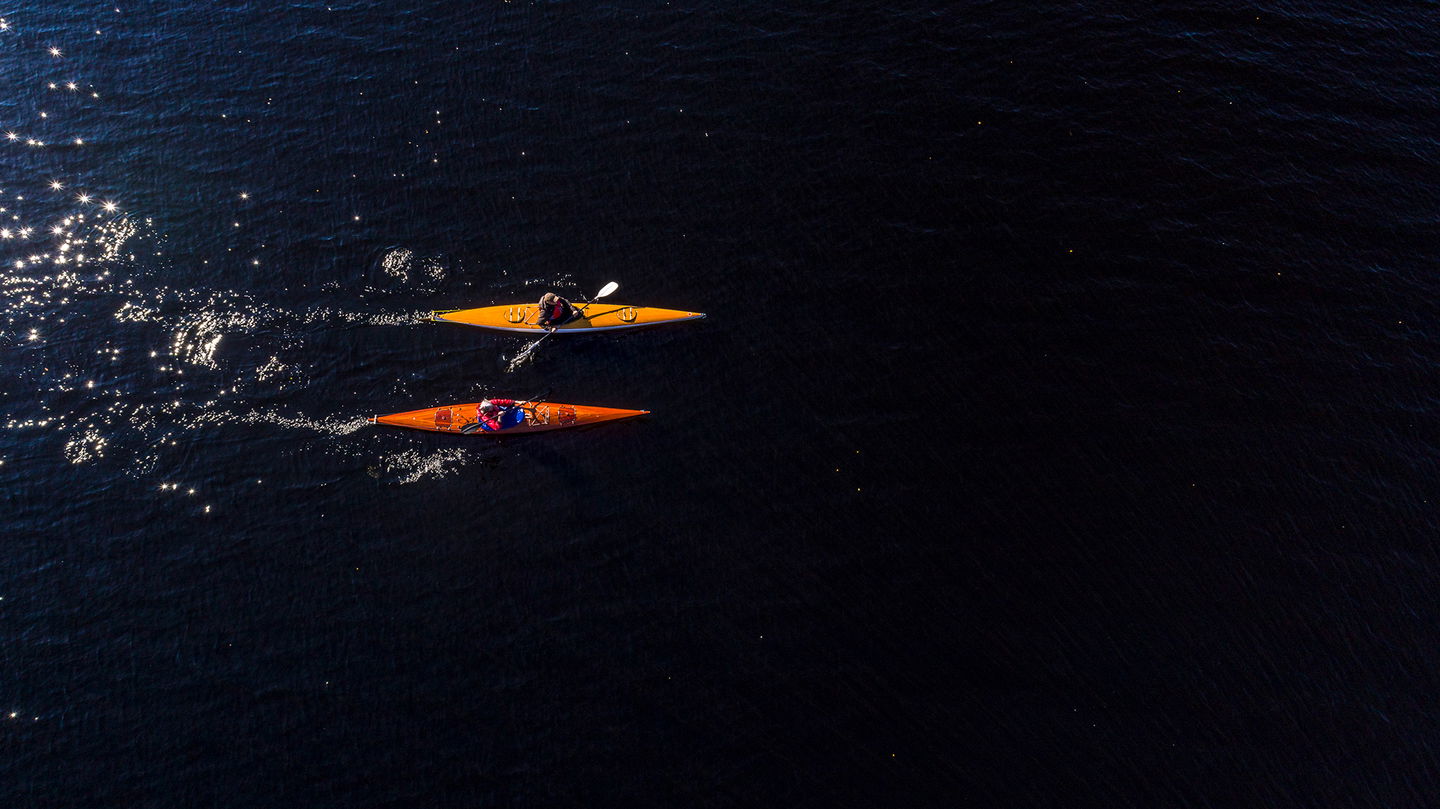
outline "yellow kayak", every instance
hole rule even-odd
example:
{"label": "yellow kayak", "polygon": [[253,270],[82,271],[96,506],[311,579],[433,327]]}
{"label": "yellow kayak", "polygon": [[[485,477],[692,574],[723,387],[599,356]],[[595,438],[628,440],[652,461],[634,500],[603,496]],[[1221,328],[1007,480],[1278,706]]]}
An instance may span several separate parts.
{"label": "yellow kayak", "polygon": [[[586,306],[581,317],[556,327],[557,332],[590,333],[637,328],[704,318],[706,314],[693,312],[653,307],[642,307],[596,302]],[[536,324],[539,308],[536,303],[492,306],[466,309],[434,311],[431,315],[431,320],[456,323],[510,333],[532,333],[546,331]]]}

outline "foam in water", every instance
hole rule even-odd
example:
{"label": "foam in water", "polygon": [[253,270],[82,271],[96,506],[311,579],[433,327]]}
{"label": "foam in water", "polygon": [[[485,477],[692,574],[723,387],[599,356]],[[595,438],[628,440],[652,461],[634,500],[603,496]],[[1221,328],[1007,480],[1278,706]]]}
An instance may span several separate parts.
{"label": "foam in water", "polygon": [[462,448],[448,448],[427,452],[410,449],[382,456],[376,464],[367,467],[367,473],[379,479],[382,475],[391,475],[402,486],[429,479],[440,479],[456,473],[465,467],[471,456]]}
{"label": "foam in water", "polygon": [[[48,431],[63,436],[62,456],[73,464],[118,463],[126,475],[148,475],[161,465],[186,433],[228,424],[263,425],[312,433],[343,454],[352,434],[368,424],[364,417],[331,417],[279,412],[246,393],[258,384],[270,395],[307,384],[312,378],[304,363],[287,358],[307,352],[308,331],[334,323],[383,327],[415,324],[429,319],[426,311],[378,311],[322,306],[296,310],[275,306],[246,291],[171,287],[159,282],[171,266],[165,255],[166,236],[149,217],[124,209],[117,199],[125,194],[94,176],[79,182],[75,162],[84,160],[91,145],[83,132],[66,136],[66,163],[53,159],[40,132],[0,132],[0,147],[20,149],[31,158],[24,177],[0,177],[0,246],[0,337],[27,348],[4,357],[11,377],[35,388],[36,394],[23,403],[9,398],[3,429]],[[396,246],[384,252],[378,264],[381,275],[412,289],[424,289],[446,279],[448,259]],[[382,458],[381,467],[404,484],[447,476],[465,465],[467,450],[454,448],[425,453],[412,449]],[[108,344],[87,354],[52,338],[74,310],[110,312],[109,327],[121,345],[152,343],[149,350],[123,352]],[[48,132],[64,126],[64,111],[101,103],[95,86],[68,80],[51,82],[48,89],[68,103],[42,115]],[[10,40],[48,61],[62,57],[11,31]],[[510,371],[527,359],[532,343],[510,363]],[[526,288],[554,283],[538,278],[523,282]],[[0,19],[0,32],[11,26]]]}

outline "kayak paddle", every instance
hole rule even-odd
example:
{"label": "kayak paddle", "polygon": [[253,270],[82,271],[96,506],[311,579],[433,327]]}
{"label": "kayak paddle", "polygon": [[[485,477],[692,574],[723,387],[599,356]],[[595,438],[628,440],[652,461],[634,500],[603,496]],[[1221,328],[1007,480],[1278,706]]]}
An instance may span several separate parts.
{"label": "kayak paddle", "polygon": [[618,289],[618,282],[611,281],[604,285],[600,291],[594,296],[586,301],[586,303],[579,309],[582,314],[587,306],[592,303],[611,294]]}
{"label": "kayak paddle", "polygon": [[[513,369],[522,360],[530,354],[551,334],[555,333],[556,329],[551,327],[546,334],[510,361],[509,368]],[[618,282],[611,281],[604,285],[596,295],[586,301],[579,311],[583,314],[585,307],[594,302],[613,293],[619,287]]]}

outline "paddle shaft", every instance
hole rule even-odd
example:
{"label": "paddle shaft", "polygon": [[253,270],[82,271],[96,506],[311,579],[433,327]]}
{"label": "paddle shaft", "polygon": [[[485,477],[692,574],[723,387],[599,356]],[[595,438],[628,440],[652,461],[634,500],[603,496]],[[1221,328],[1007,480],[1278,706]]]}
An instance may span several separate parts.
{"label": "paddle shaft", "polygon": [[[531,354],[542,342],[557,331],[557,327],[548,327],[546,334],[520,354],[510,361],[512,366]],[[613,281],[605,285],[578,310],[582,316],[585,308],[591,303],[610,294],[618,288],[618,283]]]}
{"label": "paddle shaft", "polygon": [[580,309],[579,312],[583,315],[586,307],[591,303],[612,293],[618,288],[618,283],[613,281],[607,283],[604,287],[591,298],[587,299]]}
{"label": "paddle shaft", "polygon": [[556,327],[550,327],[544,335],[519,355],[512,360],[511,363],[517,363],[522,359],[534,351],[543,341],[556,332]]}

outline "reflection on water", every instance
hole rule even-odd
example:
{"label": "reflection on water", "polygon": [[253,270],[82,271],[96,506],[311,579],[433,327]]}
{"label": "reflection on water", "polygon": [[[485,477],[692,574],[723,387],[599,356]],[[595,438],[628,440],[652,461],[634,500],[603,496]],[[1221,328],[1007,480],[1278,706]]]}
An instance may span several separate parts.
{"label": "reflection on water", "polygon": [[451,447],[437,450],[424,451],[413,449],[382,455],[377,463],[367,466],[367,474],[378,479],[390,479],[402,485],[414,483],[421,480],[445,477],[461,471],[475,456],[465,448]]}
{"label": "reflection on water", "polygon": [[[121,204],[129,195],[105,181],[106,165],[99,157],[104,139],[75,129],[84,118],[72,114],[100,104],[100,91],[77,75],[54,75],[67,53],[32,40],[0,17],[1,45],[15,49],[25,75],[45,76],[42,91],[21,97],[30,109],[11,109],[0,145],[0,301],[0,338],[10,345],[2,363],[18,394],[5,397],[0,429],[56,436],[59,453],[71,464],[111,464],[120,473],[139,478],[170,467],[191,433],[232,425],[265,425],[340,440],[367,425],[361,416],[330,417],[279,411],[264,399],[309,384],[315,370],[302,358],[322,352],[312,336],[329,324],[385,326],[418,324],[426,312],[349,310],[329,305],[296,310],[276,306],[254,293],[224,289],[176,288],[162,283],[173,267],[163,226]],[[384,456],[374,467],[401,484],[453,473],[464,464],[468,448],[427,453],[412,449]],[[448,260],[399,246],[389,248],[378,258],[379,271],[390,281],[415,290],[445,279]],[[200,265],[260,265],[254,249],[241,256],[216,248],[217,255],[186,257]],[[240,217],[220,209],[228,239],[245,232]],[[323,450],[353,456],[363,450],[337,440]],[[230,201],[249,202],[252,190],[238,189]],[[105,334],[103,346],[85,345],[98,332]],[[82,318],[88,329],[75,328],[74,319]]]}
{"label": "reflection on water", "polygon": [[380,269],[387,276],[400,282],[407,282],[413,278],[433,283],[443,280],[446,274],[446,264],[439,256],[428,256],[418,259],[413,251],[407,248],[399,247],[388,250],[380,260]]}
{"label": "reflection on water", "polygon": [[74,435],[66,442],[64,451],[66,459],[72,463],[82,463],[103,457],[107,441],[96,426],[88,424],[80,435]]}

